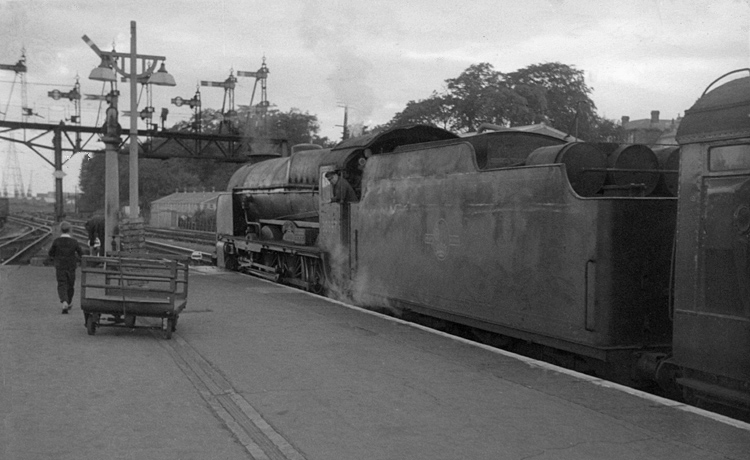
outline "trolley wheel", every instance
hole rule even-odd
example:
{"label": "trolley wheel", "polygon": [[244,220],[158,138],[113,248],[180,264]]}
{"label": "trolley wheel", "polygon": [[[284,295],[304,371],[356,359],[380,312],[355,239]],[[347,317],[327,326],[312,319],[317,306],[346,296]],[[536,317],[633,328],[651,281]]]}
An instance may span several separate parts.
{"label": "trolley wheel", "polygon": [[96,331],[97,324],[96,323],[96,315],[91,314],[90,313],[86,319],[86,327],[88,335],[94,335]]}
{"label": "trolley wheel", "polygon": [[172,334],[176,327],[174,318],[168,318],[167,321],[166,329],[164,331],[164,337],[166,340],[170,340],[172,338]]}
{"label": "trolley wheel", "polygon": [[176,327],[178,319],[178,316],[175,316],[173,319],[171,328],[172,332],[174,332],[176,331]]}
{"label": "trolley wheel", "polygon": [[124,320],[124,325],[129,328],[133,328],[135,326],[136,316],[134,315],[125,315]]}

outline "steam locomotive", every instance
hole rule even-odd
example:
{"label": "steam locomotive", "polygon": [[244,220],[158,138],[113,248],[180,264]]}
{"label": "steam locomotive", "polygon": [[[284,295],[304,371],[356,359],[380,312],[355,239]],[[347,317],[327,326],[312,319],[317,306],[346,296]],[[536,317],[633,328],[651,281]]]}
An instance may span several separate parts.
{"label": "steam locomotive", "polygon": [[[667,394],[745,419],[750,408],[750,135],[750,76],[708,90],[685,115],[676,137],[680,145],[655,151],[639,144],[591,143],[508,129],[460,137],[439,128],[417,125],[347,140],[330,149],[302,149],[288,156],[242,166],[230,180],[227,193],[220,196],[217,213],[217,264],[373,308],[443,320],[513,349],[529,349],[563,365],[632,385],[659,384]],[[359,196],[355,203],[332,203],[332,187],[324,173],[340,170]]]}

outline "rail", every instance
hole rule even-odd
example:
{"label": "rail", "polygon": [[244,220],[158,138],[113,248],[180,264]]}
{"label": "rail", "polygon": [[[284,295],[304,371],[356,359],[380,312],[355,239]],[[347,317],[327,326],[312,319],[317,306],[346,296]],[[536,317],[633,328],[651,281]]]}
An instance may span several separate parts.
{"label": "rail", "polygon": [[8,216],[8,221],[21,226],[21,229],[17,235],[12,235],[5,238],[0,243],[0,265],[4,265],[17,264],[31,257],[40,250],[43,245],[50,237],[52,233],[52,227],[48,225],[13,216]]}
{"label": "rail", "polygon": [[[205,251],[206,246],[213,246],[215,242],[215,234],[211,232],[196,231],[181,229],[166,229],[146,227],[146,248],[151,251],[187,257],[195,264],[211,265],[215,263],[214,253]],[[56,224],[54,220],[48,217],[32,216],[10,216],[8,220],[28,229],[23,229],[23,236],[16,235],[4,236],[0,239],[0,264],[22,263],[26,257],[31,257],[38,252],[52,234],[52,230]],[[83,246],[88,246],[88,234],[85,228],[85,220],[75,219],[68,219],[72,226],[71,235]],[[37,231],[39,238],[33,238],[29,235]],[[171,242],[156,241],[156,239],[168,240]]]}

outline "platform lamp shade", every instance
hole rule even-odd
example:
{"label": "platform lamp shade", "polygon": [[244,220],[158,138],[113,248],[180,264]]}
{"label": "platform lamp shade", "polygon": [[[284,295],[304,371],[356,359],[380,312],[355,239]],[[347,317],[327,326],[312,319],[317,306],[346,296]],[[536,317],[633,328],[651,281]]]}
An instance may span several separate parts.
{"label": "platform lamp shade", "polygon": [[176,86],[176,83],[174,77],[166,71],[165,64],[162,62],[159,70],[153,73],[148,80],[148,83],[159,86]]}
{"label": "platform lamp shade", "polygon": [[115,71],[112,69],[109,58],[103,55],[100,65],[96,68],[92,70],[89,76],[89,79],[98,81],[109,82],[115,82],[117,79]]}

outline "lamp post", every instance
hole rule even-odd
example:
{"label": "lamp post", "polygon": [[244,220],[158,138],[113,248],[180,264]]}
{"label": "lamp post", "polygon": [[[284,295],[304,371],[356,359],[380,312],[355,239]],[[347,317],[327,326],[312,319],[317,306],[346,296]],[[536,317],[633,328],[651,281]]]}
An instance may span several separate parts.
{"label": "lamp post", "polygon": [[[102,140],[105,145],[105,194],[104,198],[105,226],[105,241],[100,242],[106,252],[106,242],[112,238],[113,232],[119,218],[119,185],[118,162],[118,151],[121,140],[120,136],[121,130],[118,120],[118,105],[119,91],[113,89],[105,96],[85,95],[88,100],[106,100],[109,105],[107,109],[105,122],[102,128]],[[92,72],[92,76],[96,71],[102,74],[97,79],[102,79],[107,75],[101,66]],[[112,78],[115,82],[116,78],[112,69],[108,69]]]}
{"label": "lamp post", "polygon": [[[117,78],[115,72],[129,80],[130,89],[129,168],[129,217],[133,219],[140,217],[138,181],[138,142],[137,123],[138,119],[137,100],[137,85],[139,81],[145,84],[152,84],[162,86],[176,86],[174,77],[167,72],[164,65],[166,58],[162,56],[137,54],[136,45],[136,22],[131,20],[131,40],[130,53],[120,53],[113,51],[101,51],[85,34],[82,38],[102,60],[100,65],[92,71],[89,78],[95,80],[109,82],[115,85]],[[105,240],[109,241],[114,229],[119,207],[119,188],[106,192],[105,203]],[[113,132],[118,131],[116,116],[118,92],[113,89],[110,105],[110,109],[114,109],[114,117],[108,116],[106,125]],[[117,175],[116,146],[113,160],[108,155],[106,163],[113,162],[115,182]],[[118,206],[113,210],[107,211],[107,205],[116,202]],[[137,70],[139,59],[143,69],[140,75]],[[128,59],[130,63],[129,73],[125,68],[125,63]],[[154,72],[155,67],[161,62],[161,66],[158,71]],[[107,175],[107,181],[113,177],[110,171]],[[110,146],[105,136],[105,145]],[[105,190],[112,189],[105,184]]]}

